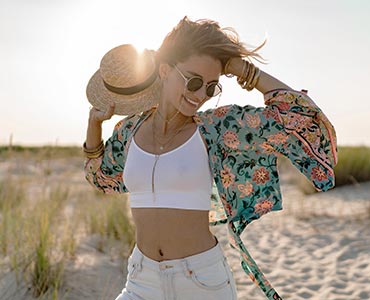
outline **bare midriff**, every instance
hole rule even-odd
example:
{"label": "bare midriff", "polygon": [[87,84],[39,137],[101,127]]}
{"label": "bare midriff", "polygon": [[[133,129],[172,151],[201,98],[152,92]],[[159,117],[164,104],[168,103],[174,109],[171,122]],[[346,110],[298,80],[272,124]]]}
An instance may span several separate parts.
{"label": "bare midriff", "polygon": [[136,226],[136,240],[137,246],[144,255],[154,260],[159,261],[183,258],[203,252],[210,249],[215,246],[217,242],[215,238],[209,229],[209,222],[208,211],[165,208],[132,208],[132,214],[134,222]]}

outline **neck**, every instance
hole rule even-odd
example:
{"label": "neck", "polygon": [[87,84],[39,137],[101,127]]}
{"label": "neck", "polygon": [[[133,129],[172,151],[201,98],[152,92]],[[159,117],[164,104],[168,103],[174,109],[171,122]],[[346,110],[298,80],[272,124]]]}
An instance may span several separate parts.
{"label": "neck", "polygon": [[170,112],[167,111],[159,106],[158,106],[154,112],[153,117],[153,124],[154,128],[159,131],[158,133],[165,135],[170,134],[174,132],[184,125],[184,123],[188,123],[192,122],[192,117],[186,116],[181,113],[177,110]]}
{"label": "neck", "polygon": [[172,121],[176,120],[175,119],[178,115],[180,113],[179,110],[176,111],[172,113],[164,113],[160,110],[163,110],[159,107],[158,106],[156,112],[162,121],[170,125]]}

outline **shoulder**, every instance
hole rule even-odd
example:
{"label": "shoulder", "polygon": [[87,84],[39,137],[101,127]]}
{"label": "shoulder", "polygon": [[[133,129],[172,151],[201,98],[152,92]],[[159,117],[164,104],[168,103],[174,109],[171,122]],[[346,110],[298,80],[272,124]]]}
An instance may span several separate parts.
{"label": "shoulder", "polygon": [[233,114],[233,105],[225,105],[227,106],[223,106],[216,108],[214,108],[203,111],[197,112],[197,113],[194,118],[197,123],[201,125],[206,125],[204,126],[218,124],[223,121],[226,117],[234,115]]}
{"label": "shoulder", "polygon": [[196,116],[199,116],[199,118],[209,118],[209,116],[212,116],[213,118],[217,118],[221,119],[228,116],[237,116],[246,113],[255,113],[259,112],[264,109],[262,108],[264,107],[255,107],[251,105],[247,105],[243,106],[235,104],[229,104],[231,105],[227,105],[198,112]]}
{"label": "shoulder", "polygon": [[226,128],[231,127],[243,127],[248,126],[254,128],[258,127],[264,120],[264,116],[262,115],[264,108],[260,107],[256,107],[249,105],[242,106],[235,104],[223,106],[214,109],[210,109],[203,112],[198,112],[196,116],[197,120],[196,121],[205,127],[214,126],[222,127]]}

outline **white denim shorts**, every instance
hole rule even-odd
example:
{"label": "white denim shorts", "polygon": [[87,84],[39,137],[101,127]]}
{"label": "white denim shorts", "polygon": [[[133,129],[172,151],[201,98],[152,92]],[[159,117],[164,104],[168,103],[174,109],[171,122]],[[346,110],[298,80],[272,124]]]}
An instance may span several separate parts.
{"label": "white denim shorts", "polygon": [[237,300],[236,285],[230,268],[218,242],[217,245],[207,251],[181,259],[167,260],[159,262],[146,257],[136,246],[128,260],[128,271],[126,285],[116,300],[223,300]]}

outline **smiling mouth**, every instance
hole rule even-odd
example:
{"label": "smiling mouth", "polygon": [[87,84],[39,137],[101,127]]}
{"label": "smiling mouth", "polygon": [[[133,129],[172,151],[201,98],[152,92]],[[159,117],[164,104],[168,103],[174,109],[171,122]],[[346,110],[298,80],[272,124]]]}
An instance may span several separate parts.
{"label": "smiling mouth", "polygon": [[194,106],[199,106],[199,103],[191,100],[184,96],[183,96],[185,100]]}

